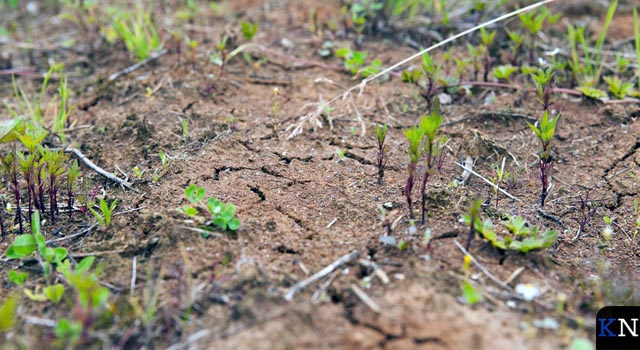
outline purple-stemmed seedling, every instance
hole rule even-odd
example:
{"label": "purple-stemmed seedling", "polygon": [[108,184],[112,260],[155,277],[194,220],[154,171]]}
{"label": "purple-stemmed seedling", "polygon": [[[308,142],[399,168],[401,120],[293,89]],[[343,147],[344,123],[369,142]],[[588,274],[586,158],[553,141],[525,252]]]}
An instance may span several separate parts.
{"label": "purple-stemmed seedling", "polygon": [[387,161],[386,154],[387,148],[385,144],[386,136],[388,125],[385,123],[384,125],[376,124],[375,127],[375,134],[377,142],[377,155],[378,177],[378,184],[383,185],[384,170]]}

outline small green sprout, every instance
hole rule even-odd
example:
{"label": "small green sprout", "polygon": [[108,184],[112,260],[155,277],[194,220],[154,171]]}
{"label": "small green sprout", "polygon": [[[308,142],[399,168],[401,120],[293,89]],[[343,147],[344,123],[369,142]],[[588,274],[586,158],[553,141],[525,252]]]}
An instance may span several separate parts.
{"label": "small green sprout", "polygon": [[608,77],[608,76],[604,78],[608,86],[609,92],[611,92],[616,98],[620,99],[624,99],[630,92],[633,88],[633,84],[629,82],[623,82],[618,76]]}
{"label": "small green sprout", "polygon": [[614,231],[612,225],[612,220],[609,216],[604,216],[603,218],[605,225],[605,226],[601,232],[601,235],[606,244],[607,243],[611,240],[611,239],[614,233]]}
{"label": "small green sprout", "polygon": [[550,173],[553,163],[553,158],[551,154],[551,142],[554,136],[557,122],[560,117],[559,112],[554,118],[549,118],[549,113],[545,110],[543,116],[538,126],[532,124],[528,122],[529,126],[541,143],[541,150],[538,154],[540,161],[539,168],[540,166],[540,176],[542,187],[540,197],[541,208],[543,207],[548,194],[548,190]]}
{"label": "small green sprout", "polygon": [[511,50],[511,54],[510,61],[511,65],[516,66],[517,64],[517,58],[521,48],[525,41],[525,37],[516,31],[510,31],[509,29],[505,29],[509,38],[512,43]]}
{"label": "small green sprout", "polygon": [[496,163],[494,166],[494,176],[491,177],[490,180],[495,186],[494,188],[494,192],[496,196],[496,200],[495,205],[496,209],[498,208],[499,200],[499,188],[511,175],[509,172],[505,171],[505,166],[506,158],[503,159],[500,167]]}
{"label": "small green sprout", "polygon": [[169,156],[164,153],[164,151],[159,151],[158,155],[161,161],[162,167],[164,171],[166,171],[168,167],[169,161]]}
{"label": "small green sprout", "polygon": [[193,40],[186,36],[185,41],[190,50],[190,58],[192,66],[192,69],[195,70],[196,68],[196,51],[199,44],[198,40]]}
{"label": "small green sprout", "polygon": [[397,249],[401,252],[408,250],[410,248],[411,244],[409,241],[405,241],[401,239],[401,240],[398,241]]}
{"label": "small green sprout", "polygon": [[8,279],[17,286],[22,286],[28,278],[28,274],[25,272],[19,272],[14,270],[10,270],[8,274]]}
{"label": "small green sprout", "polygon": [[472,258],[469,254],[465,254],[463,264],[463,268],[465,275],[462,286],[462,296],[465,302],[471,305],[473,305],[483,300],[483,296],[480,290],[478,289],[472,284],[470,279]]}
{"label": "small green sprout", "polygon": [[182,133],[182,140],[185,141],[189,139],[189,127],[188,120],[184,118],[180,118],[181,127]]}
{"label": "small green sprout", "polygon": [[576,88],[576,90],[582,93],[584,97],[594,100],[602,100],[607,98],[608,96],[606,92],[602,90],[593,87],[585,86],[580,86]]}
{"label": "small green sprout", "polygon": [[511,76],[512,75],[518,71],[518,68],[511,65],[500,65],[502,66],[495,67],[493,70],[493,75],[501,82],[508,82],[508,81]]}
{"label": "small green sprout", "polygon": [[131,12],[117,12],[112,23],[113,28],[123,41],[128,51],[139,61],[146,59],[155,51],[160,50],[162,46],[159,36],[152,21],[149,13],[143,10],[139,9]]}
{"label": "small green sprout", "polygon": [[[524,218],[517,216],[510,216],[508,220],[501,224],[508,230],[508,234],[499,235],[491,220],[487,219],[481,222],[477,216],[473,228],[495,247],[501,250],[510,250],[525,253],[550,247],[555,243],[558,235],[557,231],[548,229],[541,233],[538,227],[530,225]],[[471,227],[471,214],[463,216],[463,221]]]}
{"label": "small green sprout", "polygon": [[387,132],[388,125],[385,123],[384,125],[376,124],[374,129],[377,142],[377,155],[378,177],[378,184],[383,184],[384,170],[387,159],[386,160],[387,147],[385,143]]}
{"label": "small green sprout", "polygon": [[235,216],[236,208],[232,203],[225,203],[214,197],[208,197],[205,202],[206,194],[205,189],[199,186],[193,184],[185,189],[184,195],[191,204],[183,206],[180,210],[186,215],[193,218],[198,218],[199,211],[198,207],[206,208],[211,220],[204,223],[207,230],[210,224],[216,227],[223,231],[227,230],[232,231],[237,231],[240,226],[240,220]]}
{"label": "small green sprout", "polygon": [[245,21],[241,22],[241,29],[244,39],[248,41],[252,39],[254,39],[253,38],[257,32],[259,27],[258,23],[253,23]]}
{"label": "small green sprout", "polygon": [[145,171],[140,169],[138,166],[135,166],[132,170],[134,178],[138,179],[142,179],[143,175]]}
{"label": "small green sprout", "polygon": [[104,198],[100,198],[99,205],[100,212],[98,212],[92,208],[89,208],[90,211],[96,219],[100,224],[105,226],[105,229],[108,229],[110,227],[113,211],[117,205],[117,199],[113,200],[109,205]]}
{"label": "small green sprout", "polygon": [[484,81],[488,81],[488,75],[490,71],[491,62],[491,58],[489,54],[489,49],[494,39],[496,32],[492,31],[488,32],[484,27],[480,29],[480,34],[482,45],[485,47],[483,48],[484,54]]}
{"label": "small green sprout", "polygon": [[19,296],[16,292],[2,302],[0,306],[0,332],[4,332],[8,331],[12,329],[17,315],[16,311],[17,309]]}
{"label": "small green sprout", "polygon": [[531,74],[531,76],[535,86],[539,101],[541,104],[544,111],[549,111],[550,107],[552,103],[551,96],[553,82],[554,70],[550,67],[545,70],[539,69]]}
{"label": "small green sprout", "polygon": [[431,112],[428,116],[423,116],[419,127],[425,139],[423,153],[426,157],[425,162],[425,170],[420,190],[421,196],[421,224],[425,224],[426,218],[426,184],[430,176],[434,174],[441,169],[444,155],[443,150],[447,142],[447,138],[439,134],[439,129],[443,119],[440,113],[439,103],[436,99]]}
{"label": "small green sprout", "polygon": [[418,127],[413,127],[403,132],[409,143],[409,155],[410,161],[408,167],[408,178],[404,189],[411,220],[414,218],[412,207],[412,194],[411,194],[414,183],[415,175],[416,177],[417,164],[420,159],[422,152],[420,147],[424,133],[422,129]]}
{"label": "small green sprout", "polygon": [[366,62],[367,52],[353,51],[347,48],[340,48],[335,51],[337,56],[343,59],[345,69],[355,77],[360,76],[366,78],[379,72],[382,67],[382,62],[378,59],[374,59],[368,66]]}

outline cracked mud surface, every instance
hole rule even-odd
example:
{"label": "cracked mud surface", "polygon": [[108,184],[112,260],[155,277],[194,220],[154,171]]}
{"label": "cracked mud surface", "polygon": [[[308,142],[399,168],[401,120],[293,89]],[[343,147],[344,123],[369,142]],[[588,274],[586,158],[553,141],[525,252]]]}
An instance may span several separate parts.
{"label": "cracked mud surface", "polygon": [[[397,217],[407,212],[403,191],[408,156],[402,131],[417,123],[427,106],[412,88],[395,80],[370,86],[355,100],[368,125],[365,137],[359,136],[360,126],[348,104],[338,104],[332,130],[327,124],[287,141],[285,128],[296,121],[302,106],[342,91],[335,86],[313,83],[320,76],[348,86],[355,83],[344,73],[313,67],[296,69],[266,61],[258,69],[241,60],[230,63],[224,79],[212,81],[219,68],[202,62],[195,74],[187,64],[178,66],[172,53],[135,73],[117,80],[105,96],[93,100],[90,92],[77,89],[76,101],[90,100],[75,112],[73,123],[92,127],[71,132],[72,140],[101,167],[115,172],[116,166],[128,173],[137,165],[146,173],[136,186],[142,193],[121,190],[92,175],[94,183],[103,185],[110,197],[118,198],[123,209],[144,208],[115,218],[111,232],[97,232],[64,244],[75,253],[106,252],[98,257],[105,271],[104,280],[127,294],[133,257],[137,256],[139,277],[152,269],[159,275],[163,312],[170,315],[187,295],[192,298],[194,313],[178,332],[164,334],[162,345],[177,343],[205,328],[209,334],[190,345],[198,349],[561,349],[577,336],[593,339],[593,315],[601,303],[631,303],[640,301],[637,284],[640,249],[628,237],[635,227],[633,200],[639,197],[640,155],[640,105],[604,106],[558,95],[557,106],[562,112],[555,143],[554,186],[542,216],[537,206],[539,186],[535,151],[537,143],[526,123],[539,108],[534,96],[526,97],[523,108],[514,106],[515,94],[497,89],[496,103],[486,107],[478,97],[444,106],[444,133],[451,138],[442,172],[428,184],[428,226],[436,238],[427,249],[420,234],[407,237],[408,219],[397,220],[393,235],[412,242],[412,248],[402,253],[378,241],[383,232],[378,208],[389,202]],[[558,243],[551,249],[526,255],[510,254],[505,257],[480,239],[474,240],[470,253],[503,282],[521,266],[525,270],[510,284],[532,283],[543,291],[538,305],[514,301],[480,273],[477,281],[487,292],[489,300],[473,307],[459,303],[463,257],[452,240],[465,241],[468,229],[458,223],[474,196],[493,202],[493,191],[476,177],[459,187],[447,186],[462,173],[454,163],[469,155],[475,159],[474,170],[489,176],[493,165],[505,158],[515,180],[506,189],[522,201],[499,200],[503,212],[522,215],[533,224],[561,231]],[[221,234],[206,239],[183,228],[190,224],[176,209],[187,203],[182,194],[189,184],[202,185],[210,195],[235,204],[243,224],[237,235]],[[353,250],[377,263],[392,280],[386,286],[374,277],[365,292],[384,310],[379,315],[369,310],[349,287],[372,273],[356,263],[334,273],[334,281],[316,303],[310,299],[320,284],[315,284],[288,303],[281,297],[291,286]],[[314,59],[315,43],[305,39],[306,27],[284,23],[306,23],[308,12],[299,1],[264,12],[257,6],[239,2],[233,7],[244,14],[234,21],[262,15],[270,25],[260,30],[259,41],[278,44],[282,38],[299,39],[294,49],[276,48],[294,57]],[[372,122],[389,122],[389,156],[383,185],[378,185]],[[364,45],[370,56],[390,64],[414,52],[405,46],[369,42]],[[600,207],[578,241],[572,240],[580,222],[580,197],[587,190]],[[272,135],[270,112],[277,83],[282,97],[279,138]],[[130,64],[123,51],[103,59],[98,72],[105,75]],[[171,156],[170,167],[155,185],[150,178],[160,166],[157,155],[160,149]],[[600,237],[604,215],[614,218],[617,234],[605,245]],[[550,316],[562,323],[558,330],[539,329],[531,323]],[[189,121],[189,140],[181,140],[180,117]],[[96,81],[93,77],[69,79],[79,87]],[[152,100],[145,97],[145,88],[160,86]],[[223,21],[210,27],[217,34],[223,33]],[[593,282],[594,276],[611,283],[605,288]],[[70,234],[82,222],[74,222],[64,229]],[[494,211],[486,211],[482,217],[499,220]],[[558,314],[555,306],[564,299],[565,309]],[[145,289],[146,277],[140,277],[138,289]],[[2,87],[10,87],[10,81],[3,77]],[[335,153],[338,148],[344,150],[342,159]],[[2,237],[3,248],[12,237]],[[549,217],[561,219],[563,227]],[[24,312],[41,312],[35,307]]]}

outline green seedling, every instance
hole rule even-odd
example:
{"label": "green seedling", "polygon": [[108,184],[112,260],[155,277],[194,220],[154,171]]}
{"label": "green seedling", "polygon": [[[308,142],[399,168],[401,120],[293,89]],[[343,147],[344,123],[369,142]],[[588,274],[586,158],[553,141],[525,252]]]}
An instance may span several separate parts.
{"label": "green seedling", "polygon": [[138,179],[142,179],[142,178],[144,174],[145,170],[141,170],[138,166],[135,166],[132,170],[134,178]]}
{"label": "green seedling", "polygon": [[480,63],[481,49],[478,48],[468,43],[467,44],[467,48],[471,57],[471,62],[474,69],[473,74],[473,80],[477,82],[478,78],[480,67]]}
{"label": "green seedling", "polygon": [[245,40],[249,41],[253,39],[257,32],[259,27],[258,23],[253,23],[244,21],[242,22],[241,23],[241,28],[242,34]]}
{"label": "green seedling", "polygon": [[29,257],[35,253],[38,261],[42,268],[47,283],[49,283],[52,273],[52,265],[55,264],[57,265],[67,258],[68,254],[67,250],[62,247],[51,248],[46,246],[45,240],[40,230],[40,218],[39,211],[36,210],[31,217],[31,234],[22,234],[17,237],[5,253],[6,258],[11,259],[21,259]]}
{"label": "green seedling", "polygon": [[505,28],[508,36],[512,44],[511,47],[511,56],[509,60],[510,64],[517,67],[517,59],[521,49],[522,45],[524,44],[525,38],[522,34],[516,31],[510,31],[509,29]]}
{"label": "green seedling", "polygon": [[77,179],[81,176],[81,174],[77,160],[74,160],[72,165],[67,171],[67,191],[69,215],[70,219],[73,211],[73,207],[75,200],[75,183]]}
{"label": "green seedling", "polygon": [[628,58],[624,57],[620,54],[616,54],[616,75],[620,78],[622,77],[631,62]]}
{"label": "green seedling", "polygon": [[92,208],[88,208],[100,225],[104,225],[105,229],[109,229],[111,222],[113,211],[117,205],[117,199],[113,200],[109,205],[104,198],[100,198],[99,205],[100,212],[98,212]]}
{"label": "green seedling", "polygon": [[378,73],[382,67],[382,62],[378,59],[374,59],[370,64],[366,64],[367,52],[353,51],[347,48],[340,48],[335,51],[337,56],[343,59],[345,69],[352,74],[355,78],[359,76],[365,78]]}
{"label": "green seedling", "polygon": [[[615,13],[618,2],[618,0],[613,0],[610,5],[604,23],[601,28],[601,31],[592,50],[590,48],[584,33],[586,27],[567,25],[568,35],[571,48],[571,60],[569,63],[574,79],[578,81],[580,86],[589,87],[595,87],[599,83],[603,68],[603,57],[602,53],[607,31]],[[582,48],[582,58],[583,62],[581,62],[577,51],[578,43]]]}
{"label": "green seedling", "polygon": [[465,275],[462,286],[462,296],[465,302],[471,305],[473,305],[483,300],[483,296],[480,290],[477,289],[471,282],[470,276],[471,274],[471,265],[472,259],[469,254],[465,254],[464,258],[463,267]]}
{"label": "green seedling", "polygon": [[191,204],[183,206],[181,211],[189,217],[196,218],[200,212],[198,208],[206,208],[210,220],[205,222],[206,229],[211,225],[223,231],[227,230],[232,231],[238,231],[241,221],[235,215],[236,207],[231,203],[225,203],[214,197],[208,197],[205,202],[206,194],[205,188],[193,184],[185,189],[184,195]]}
{"label": "green seedling", "polygon": [[401,240],[398,241],[397,247],[400,252],[402,252],[407,250],[410,248],[411,244],[409,241],[405,241],[401,239]]}
{"label": "green seedling", "polygon": [[511,173],[505,171],[505,166],[506,158],[503,158],[501,165],[499,167],[496,163],[494,166],[494,176],[491,177],[490,180],[495,186],[494,191],[496,198],[495,207],[498,208],[499,202],[499,189],[502,184],[504,184],[511,175]]}
{"label": "green seedling", "polygon": [[406,184],[404,189],[410,216],[411,219],[414,219],[412,207],[412,190],[414,183],[415,175],[416,177],[417,164],[421,157],[422,151],[421,144],[424,132],[420,127],[413,127],[403,132],[409,143],[409,155],[408,176]]}
{"label": "green seedling", "polygon": [[134,57],[138,61],[148,58],[152,53],[161,49],[162,45],[154,24],[151,20],[150,14],[142,9],[136,11],[126,12],[119,12],[115,14],[112,24],[113,29],[124,43],[127,49]]}
{"label": "green seedling", "polygon": [[438,132],[444,118],[440,115],[439,104],[436,99],[431,113],[427,116],[423,116],[419,127],[425,139],[423,153],[425,157],[425,170],[422,181],[420,190],[421,196],[421,224],[425,225],[426,217],[426,185],[429,177],[441,169],[444,155],[443,150],[448,138],[443,136]]}
{"label": "green seedling", "polygon": [[180,118],[181,127],[182,133],[182,137],[183,141],[185,141],[189,139],[189,127],[188,120],[184,118]]}
{"label": "green seedling", "polygon": [[466,250],[469,251],[470,245],[474,237],[476,232],[476,228],[482,225],[481,220],[479,215],[481,207],[482,202],[483,201],[479,198],[471,202],[469,209],[469,213],[463,216],[464,221],[469,225],[469,233],[466,245]]}
{"label": "green seedling", "polygon": [[16,311],[19,297],[18,294],[14,293],[2,302],[0,306],[0,332],[6,332],[12,329],[17,315]]}
{"label": "green seedling", "polygon": [[540,197],[540,201],[541,207],[543,207],[548,194],[550,173],[553,163],[553,158],[551,154],[552,147],[551,146],[551,142],[554,136],[557,122],[560,117],[559,112],[554,118],[549,118],[549,113],[545,111],[541,120],[540,119],[539,125],[534,125],[528,122],[527,122],[529,126],[541,143],[541,150],[538,154],[540,162],[539,162],[541,185],[542,185]]}
{"label": "green seedling", "polygon": [[55,215],[58,211],[58,205],[57,198],[58,188],[60,181],[60,177],[64,172],[64,162],[67,158],[64,154],[64,150],[56,150],[54,151],[46,147],[39,147],[41,160],[46,164],[46,175],[48,180],[49,192],[50,216],[53,223],[55,223]]}
{"label": "green seedling", "polygon": [[185,41],[190,50],[190,58],[192,66],[192,68],[195,72],[196,66],[196,51],[199,44],[198,40],[193,40],[186,36]]}
{"label": "green seedling", "polygon": [[534,62],[534,53],[536,45],[536,39],[540,31],[542,30],[545,20],[551,24],[556,23],[561,14],[551,15],[548,9],[543,7],[539,9],[527,12],[519,15],[521,23],[528,33],[529,39],[529,62]]}
{"label": "green seedling", "polygon": [[378,179],[378,184],[383,185],[384,170],[387,160],[386,156],[387,154],[387,147],[385,144],[387,132],[388,125],[385,123],[384,125],[376,124],[374,130],[377,143],[377,153]]}
{"label": "green seedling", "polygon": [[611,92],[615,97],[619,99],[623,99],[630,93],[633,88],[633,84],[629,82],[623,82],[620,78],[616,76],[610,77],[604,77],[605,82],[607,83],[609,92]]}
{"label": "green seedling", "polygon": [[25,283],[28,278],[28,274],[25,272],[19,272],[15,270],[11,270],[8,274],[8,279],[17,286],[21,286]]}
{"label": "green seedling", "polygon": [[586,191],[583,197],[582,195],[579,196],[580,202],[580,222],[578,231],[574,239],[579,239],[581,235],[585,230],[587,226],[593,218],[597,210],[598,206],[589,200],[589,191]]}
{"label": "green seedling", "polygon": [[437,89],[437,85],[440,81],[440,77],[441,65],[436,65],[434,60],[428,53],[424,53],[422,57],[422,62],[421,66],[425,76],[427,80],[426,87],[423,92],[422,96],[427,99],[428,104],[430,111],[432,107],[431,104],[431,98],[435,93]]}
{"label": "green seedling", "polygon": [[[477,217],[473,228],[495,247],[503,251],[515,251],[525,253],[550,247],[554,244],[557,238],[558,234],[555,230],[546,230],[542,233],[538,227],[530,225],[526,220],[518,216],[510,216],[508,221],[501,223],[507,230],[507,234],[499,235],[490,219],[482,221]],[[466,215],[462,218],[467,225],[471,225],[471,215]]]}
{"label": "green seedling", "polygon": [[164,151],[159,151],[158,155],[161,161],[163,171],[166,171],[168,167],[169,162],[169,158],[168,155],[165,154]]}
{"label": "green seedling", "polygon": [[492,72],[495,77],[501,82],[507,83],[512,75],[517,72],[518,72],[518,68],[511,65],[500,65],[502,66],[495,67]]}
{"label": "green seedling", "polygon": [[614,233],[613,227],[612,224],[612,220],[609,216],[604,216],[603,219],[605,226],[601,232],[601,235],[606,244],[607,243],[611,240],[611,239]]}
{"label": "green seedling", "polygon": [[488,81],[488,75],[490,71],[491,59],[489,53],[489,49],[495,37],[496,32],[494,31],[488,32],[484,27],[480,29],[480,36],[482,44],[484,47],[483,52],[484,50],[484,58],[483,62],[484,68],[484,82]]}
{"label": "green seedling", "polygon": [[75,304],[73,311],[70,318],[61,318],[56,326],[54,330],[57,337],[56,346],[67,349],[74,348],[82,342],[87,342],[90,336],[91,327],[95,325],[100,319],[100,317],[107,308],[109,296],[112,294],[108,288],[101,285],[98,279],[100,268],[90,271],[96,257],[91,256],[83,259],[74,268],[68,259],[64,261],[57,267],[57,271],[63,276],[65,281],[71,290]]}
{"label": "green seedling", "polygon": [[553,87],[553,81],[554,73],[553,69],[550,67],[545,70],[539,68],[535,72],[531,73],[531,75],[538,97],[538,99],[541,105],[543,110],[549,112],[552,102],[551,95]]}
{"label": "green seedling", "polygon": [[0,163],[2,167],[2,171],[9,176],[9,181],[11,185],[13,192],[16,204],[16,220],[19,226],[19,231],[22,235],[23,230],[20,201],[20,189],[18,181],[18,163],[16,157],[13,153],[9,153],[5,155],[0,155]]}
{"label": "green seedling", "polygon": [[584,97],[585,97],[592,100],[603,100],[607,98],[608,96],[606,92],[602,90],[595,88],[587,86],[581,86],[576,88],[576,90],[582,93]]}

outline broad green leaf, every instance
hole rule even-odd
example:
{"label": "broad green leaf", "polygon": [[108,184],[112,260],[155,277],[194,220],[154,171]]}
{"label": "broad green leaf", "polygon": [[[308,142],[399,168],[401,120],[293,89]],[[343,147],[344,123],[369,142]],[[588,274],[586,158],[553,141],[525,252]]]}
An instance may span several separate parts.
{"label": "broad green leaf", "polygon": [[36,250],[36,241],[33,235],[28,234],[24,234],[19,236],[15,239],[13,244],[9,247],[5,254],[7,258],[12,259],[17,259],[29,256]]}
{"label": "broad green leaf", "polygon": [[43,289],[43,293],[47,298],[48,299],[55,304],[58,304],[64,294],[64,286],[61,284],[56,284],[54,285],[48,286]]}
{"label": "broad green leaf", "polygon": [[28,274],[25,272],[19,272],[14,270],[10,270],[8,274],[8,277],[11,282],[19,286],[24,284],[28,277]]}
{"label": "broad green leaf", "polygon": [[463,296],[464,299],[468,304],[473,305],[483,300],[483,298],[482,293],[477,290],[470,282],[466,281],[465,281],[462,288]]}
{"label": "broad green leaf", "polygon": [[23,133],[25,129],[25,123],[23,119],[19,116],[8,120],[0,121],[0,143],[6,143],[11,142],[17,139],[19,135]]}
{"label": "broad green leaf", "polygon": [[235,231],[239,229],[240,225],[240,220],[237,218],[235,218],[230,221],[229,221],[228,225],[228,229],[232,231]]}
{"label": "broad green leaf", "polygon": [[10,330],[13,326],[16,314],[16,310],[18,298],[18,294],[13,294],[6,299],[0,307],[0,332],[4,332]]}
{"label": "broad green leaf", "polygon": [[91,267],[95,260],[95,256],[88,256],[90,257],[86,257],[80,261],[77,265],[75,269],[75,272],[87,272]]}

